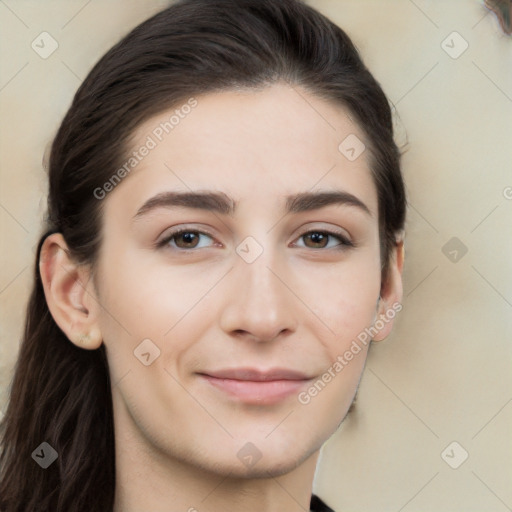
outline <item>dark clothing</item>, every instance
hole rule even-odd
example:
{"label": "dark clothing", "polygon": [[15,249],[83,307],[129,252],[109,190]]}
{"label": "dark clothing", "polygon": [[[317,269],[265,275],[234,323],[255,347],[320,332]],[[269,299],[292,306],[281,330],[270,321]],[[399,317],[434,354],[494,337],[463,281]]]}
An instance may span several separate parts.
{"label": "dark clothing", "polygon": [[334,512],[334,510],[329,507],[317,496],[313,494],[312,495],[310,503],[310,508],[311,512]]}

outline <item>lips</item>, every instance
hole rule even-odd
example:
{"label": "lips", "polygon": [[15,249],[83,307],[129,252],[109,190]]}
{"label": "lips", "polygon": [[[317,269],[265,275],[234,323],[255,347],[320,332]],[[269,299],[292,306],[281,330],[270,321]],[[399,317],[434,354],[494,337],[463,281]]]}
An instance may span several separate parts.
{"label": "lips", "polygon": [[200,377],[207,381],[210,385],[219,390],[232,399],[252,404],[267,405],[279,402],[290,396],[299,392],[311,379],[306,374],[292,369],[278,368],[263,370],[252,368],[233,368],[199,373]]}
{"label": "lips", "polygon": [[232,369],[227,369],[210,372],[205,372],[205,374],[215,378],[245,381],[251,381],[262,382],[276,380],[307,380],[310,378],[303,373],[290,369],[278,368],[265,370],[261,370],[250,368],[236,368]]}

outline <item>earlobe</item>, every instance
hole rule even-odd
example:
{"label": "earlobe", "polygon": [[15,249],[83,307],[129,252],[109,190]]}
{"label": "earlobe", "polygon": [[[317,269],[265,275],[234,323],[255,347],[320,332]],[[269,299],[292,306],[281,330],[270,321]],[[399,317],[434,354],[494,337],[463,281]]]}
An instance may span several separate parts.
{"label": "earlobe", "polygon": [[78,264],[72,260],[66,243],[61,233],[54,233],[46,238],[41,248],[39,264],[39,269],[48,306],[54,320],[70,341],[79,347],[90,350],[99,348],[102,342],[102,338],[98,323],[99,305],[95,297],[95,291],[89,270],[86,266]]}
{"label": "earlobe", "polygon": [[401,304],[403,293],[402,274],[405,254],[404,253],[404,245],[403,238],[400,238],[393,249],[390,260],[387,274],[386,281],[382,283],[380,300],[378,302],[376,319],[374,323],[374,328],[379,331],[373,336],[373,341],[382,341],[390,334],[397,311],[403,309]]}

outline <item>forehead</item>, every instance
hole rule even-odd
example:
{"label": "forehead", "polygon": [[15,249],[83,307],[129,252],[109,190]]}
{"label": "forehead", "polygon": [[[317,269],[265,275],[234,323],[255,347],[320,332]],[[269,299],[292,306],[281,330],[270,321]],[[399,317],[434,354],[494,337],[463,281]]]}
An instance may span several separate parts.
{"label": "forehead", "polygon": [[139,126],[132,136],[130,155],[137,154],[137,161],[127,176],[111,195],[109,202],[121,201],[120,196],[134,208],[150,196],[166,190],[214,189],[224,192],[242,203],[269,203],[281,196],[318,189],[343,189],[361,198],[376,215],[377,209],[377,196],[369,166],[369,151],[363,148],[368,145],[364,134],[343,106],[319,98],[296,86],[277,84],[258,90],[230,90],[201,95],[187,100],[151,118]]}

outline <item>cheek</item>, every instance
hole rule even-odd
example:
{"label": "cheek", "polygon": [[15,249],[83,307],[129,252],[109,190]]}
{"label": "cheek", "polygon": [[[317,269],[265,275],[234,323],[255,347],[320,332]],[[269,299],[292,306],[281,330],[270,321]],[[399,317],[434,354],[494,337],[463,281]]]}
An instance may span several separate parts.
{"label": "cheek", "polygon": [[[111,309],[112,316],[126,327],[126,330],[136,335],[147,336],[151,333],[161,336],[192,309],[197,302],[205,295],[215,282],[214,272],[207,272],[207,267],[203,265],[202,270],[197,266],[170,264],[140,250],[133,249],[128,246],[123,250],[116,251],[112,246],[110,250],[110,258],[115,264],[103,261],[100,286],[103,291],[102,299]],[[109,252],[107,247],[105,254]]]}
{"label": "cheek", "polygon": [[[295,272],[294,289],[298,295],[314,314],[317,322],[311,323],[311,329],[317,328],[325,334],[324,339],[331,357],[348,343],[373,322],[380,290],[380,272],[379,261],[370,254],[363,254],[345,263],[328,266],[324,265],[309,265],[299,269]],[[303,318],[312,318],[311,314]]]}
{"label": "cheek", "polygon": [[[129,370],[139,372],[141,366],[135,353],[140,345],[149,348],[154,354],[158,354],[157,365],[169,368],[175,367],[181,356],[195,340],[200,339],[206,327],[212,323],[214,314],[211,308],[205,310],[203,303],[209,292],[223,274],[210,269],[200,270],[193,266],[183,266],[157,265],[149,258],[145,259],[135,253],[127,251],[119,251],[110,258],[115,264],[104,263],[99,274],[100,301],[102,306],[101,326],[104,342],[109,354],[113,378],[119,378]],[[154,345],[147,343],[148,338]],[[186,327],[184,333],[181,327]]]}

